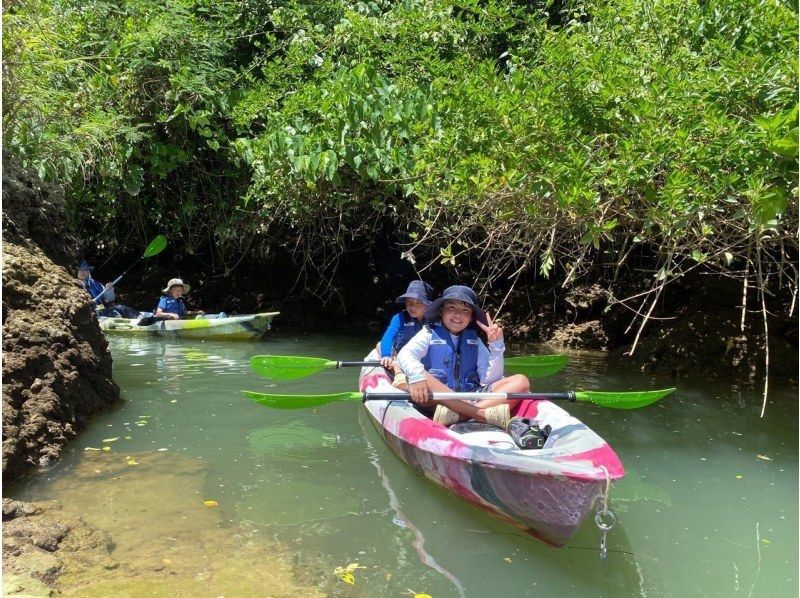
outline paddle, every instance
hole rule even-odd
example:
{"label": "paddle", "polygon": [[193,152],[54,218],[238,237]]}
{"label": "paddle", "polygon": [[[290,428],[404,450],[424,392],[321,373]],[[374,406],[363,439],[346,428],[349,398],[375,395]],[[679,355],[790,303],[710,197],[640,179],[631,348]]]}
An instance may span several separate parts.
{"label": "paddle", "polygon": [[[590,391],[575,391],[528,393],[455,392],[445,393],[432,393],[431,398],[436,402],[455,399],[475,401],[487,399],[526,399],[555,401],[562,400],[573,402],[587,402],[604,407],[619,409],[635,409],[649,405],[672,393],[676,388],[659,390],[624,392]],[[338,401],[374,400],[389,400],[410,401],[410,395],[406,393],[345,392],[332,394],[286,395],[243,391],[241,392],[256,402],[269,407],[283,409],[299,409],[319,406]]]}
{"label": "paddle", "polygon": [[[119,282],[126,274],[143,260],[154,256],[163,251],[167,244],[167,239],[162,235],[158,235],[146,248],[142,256],[111,283],[111,287],[116,286]],[[93,298],[93,302],[97,303],[104,293],[106,289],[104,289],[98,296]]]}
{"label": "paddle", "polygon": [[[250,362],[252,369],[262,376],[275,379],[288,380],[306,377],[327,369],[336,369],[346,367],[380,367],[380,361],[335,361],[311,357],[271,355],[256,355],[251,358]],[[506,368],[513,373],[522,373],[529,377],[541,377],[550,375],[562,369],[567,363],[569,359],[567,355],[535,355],[509,358],[504,361]]]}

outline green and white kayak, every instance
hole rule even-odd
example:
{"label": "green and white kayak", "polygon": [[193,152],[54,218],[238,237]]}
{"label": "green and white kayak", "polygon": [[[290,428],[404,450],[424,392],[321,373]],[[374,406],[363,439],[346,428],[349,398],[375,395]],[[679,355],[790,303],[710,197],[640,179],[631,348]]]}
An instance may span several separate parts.
{"label": "green and white kayak", "polygon": [[200,316],[194,319],[178,320],[159,320],[147,325],[142,326],[138,325],[144,316],[134,319],[115,317],[99,317],[100,327],[104,332],[117,334],[224,340],[251,340],[259,338],[269,329],[272,319],[281,312],[265,312],[267,313],[249,314],[219,317],[215,315]]}

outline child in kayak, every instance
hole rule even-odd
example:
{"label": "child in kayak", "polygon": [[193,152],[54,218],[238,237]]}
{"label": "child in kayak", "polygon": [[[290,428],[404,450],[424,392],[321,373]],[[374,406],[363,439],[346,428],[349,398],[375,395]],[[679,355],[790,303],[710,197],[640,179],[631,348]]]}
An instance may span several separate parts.
{"label": "child in kayak", "polygon": [[98,316],[114,317],[135,318],[139,317],[139,312],[125,305],[121,304],[115,303],[115,292],[113,283],[109,283],[104,285],[93,278],[91,272],[95,268],[84,260],[79,265],[77,271],[77,278],[81,283],[95,303],[102,305],[102,309],[98,304],[96,312]]}
{"label": "child in kayak", "polygon": [[[456,285],[446,289],[441,297],[429,305],[426,315],[431,324],[425,327],[406,344],[399,353],[397,359],[399,365],[408,377],[408,386],[412,401],[426,408],[433,407],[428,396],[429,392],[471,391],[476,392],[530,392],[529,380],[521,374],[502,378],[504,345],[502,328],[493,322],[490,316],[477,306],[477,296],[470,287]],[[436,404],[433,420],[444,425],[450,425],[462,419],[469,418],[495,425],[504,429],[510,418],[510,409],[518,402],[513,400],[487,399],[476,403],[457,400],[449,400]],[[478,338],[478,327],[487,334],[488,347]]]}
{"label": "child in kayak", "polygon": [[405,293],[396,299],[396,303],[405,305],[405,310],[396,314],[391,320],[378,346],[381,364],[386,368],[395,368],[395,376],[394,385],[399,387],[406,384],[406,377],[396,366],[394,362],[394,356],[422,329],[426,322],[425,313],[431,302],[432,288],[429,284],[421,280],[415,280],[410,282]]}
{"label": "child in kayak", "polygon": [[203,315],[204,311],[187,311],[185,303],[182,295],[189,292],[190,286],[182,281],[180,278],[174,278],[169,280],[166,288],[162,290],[162,295],[155,310],[154,317],[161,319],[179,319],[184,316],[191,315]]}

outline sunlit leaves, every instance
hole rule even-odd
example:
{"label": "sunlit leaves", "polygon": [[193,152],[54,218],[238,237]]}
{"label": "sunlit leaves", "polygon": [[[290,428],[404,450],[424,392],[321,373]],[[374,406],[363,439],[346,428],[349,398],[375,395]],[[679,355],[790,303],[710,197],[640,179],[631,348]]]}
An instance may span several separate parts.
{"label": "sunlit leaves", "polygon": [[[127,221],[131,203],[142,206],[142,214],[185,227],[198,210],[229,212],[240,201],[270,219],[278,213],[287,229],[320,227],[320,214],[336,214],[337,235],[356,234],[365,221],[382,220],[427,244],[433,259],[455,266],[466,249],[458,244],[467,222],[478,240],[503,227],[514,234],[492,239],[499,245],[516,242],[543,276],[578,263],[577,255],[599,256],[633,232],[632,242],[656,251],[668,246],[692,263],[738,260],[750,234],[760,238],[785,230],[796,201],[797,139],[796,15],[787,5],[769,0],[687,3],[679,0],[541,3],[424,0],[344,2],[166,1],[51,3],[34,0],[10,5],[4,17],[4,52],[10,66],[4,88],[5,144],[47,176],[74,180],[81,200],[73,207],[91,223]],[[211,218],[206,233],[229,244],[263,229],[258,218],[239,221],[237,229]],[[559,243],[530,235],[518,237],[519,230],[557,231]],[[192,220],[193,237],[202,223]]]}

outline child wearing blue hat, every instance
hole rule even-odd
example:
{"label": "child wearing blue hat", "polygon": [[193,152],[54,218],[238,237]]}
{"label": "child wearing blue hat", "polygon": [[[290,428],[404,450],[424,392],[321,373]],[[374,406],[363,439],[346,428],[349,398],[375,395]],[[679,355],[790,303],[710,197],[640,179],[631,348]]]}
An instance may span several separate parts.
{"label": "child wearing blue hat", "polygon": [[[430,407],[429,392],[530,392],[529,380],[521,374],[503,378],[503,354],[505,349],[502,329],[477,304],[477,295],[468,286],[456,285],[446,289],[441,297],[428,306],[426,316],[432,324],[423,328],[398,353],[397,362],[408,378],[408,386],[412,401],[424,407]],[[444,425],[450,425],[464,418],[470,418],[504,428],[510,419],[510,410],[518,401],[487,399],[477,403],[455,400],[443,401],[436,406],[433,419]],[[478,327],[486,333],[488,348],[478,336]]]}
{"label": "child wearing blue hat", "polygon": [[104,285],[92,277],[91,272],[94,268],[88,262],[84,260],[79,265],[77,269],[77,278],[82,284],[90,296],[93,300],[99,298],[99,301],[107,308],[115,299],[115,295],[112,283]]}
{"label": "child wearing blue hat", "polygon": [[[422,329],[426,322],[425,315],[427,309],[431,302],[432,288],[429,284],[421,280],[415,280],[410,282],[405,293],[397,298],[395,302],[399,304],[405,304],[405,310],[396,314],[391,320],[378,346],[381,364],[386,368],[394,367],[394,356]],[[407,382],[401,371],[396,371],[394,385],[400,387]]]}
{"label": "child wearing blue hat", "polygon": [[116,299],[113,283],[108,283],[104,285],[92,277],[91,272],[94,268],[87,261],[83,260],[79,265],[77,269],[77,278],[81,283],[91,298],[103,305],[102,310],[98,307],[97,312],[97,316],[135,318],[140,317],[140,312],[122,304],[114,303]]}

